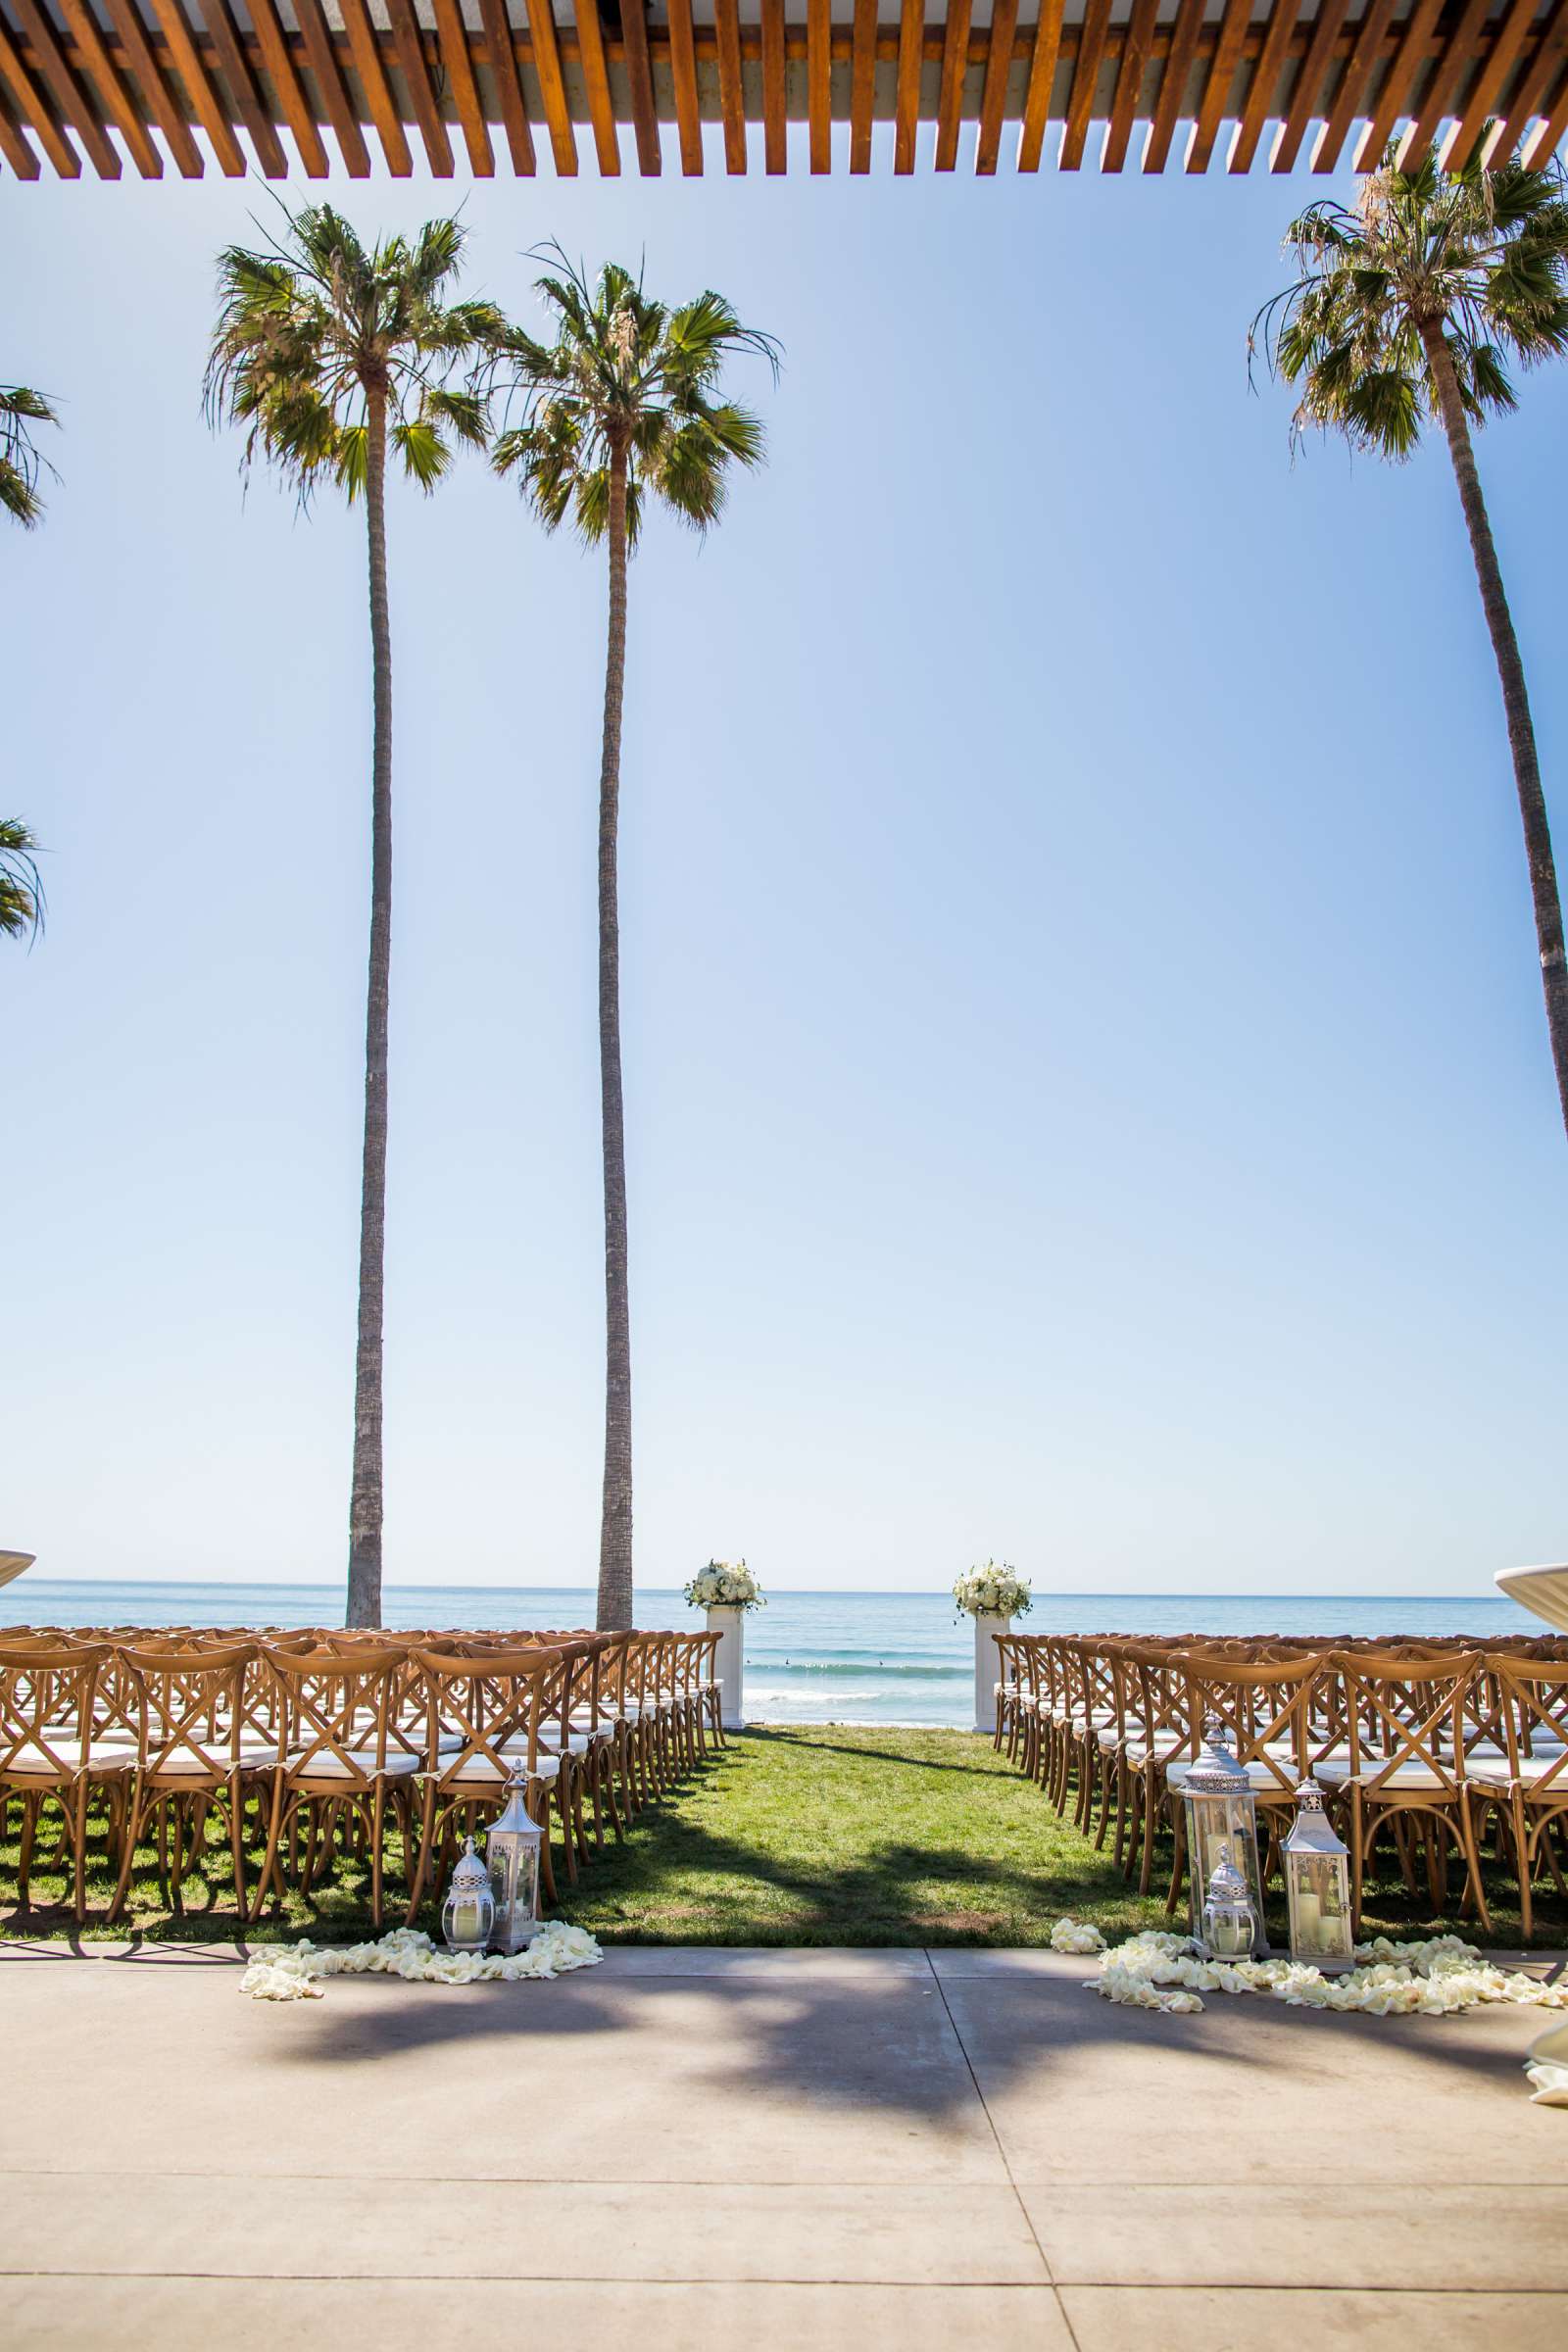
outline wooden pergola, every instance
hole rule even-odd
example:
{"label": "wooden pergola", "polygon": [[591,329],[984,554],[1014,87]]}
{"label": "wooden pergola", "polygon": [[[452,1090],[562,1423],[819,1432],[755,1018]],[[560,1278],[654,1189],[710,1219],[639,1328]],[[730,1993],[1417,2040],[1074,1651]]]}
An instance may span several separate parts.
{"label": "wooden pergola", "polygon": [[808,126],[794,156],[813,172],[871,170],[873,125],[892,123],[892,171],[1039,169],[1289,171],[1301,160],[1320,172],[1377,152],[1395,132],[1461,158],[1486,137],[1544,161],[1568,128],[1568,0],[947,0],[946,14],[929,21],[922,1],[783,0],[0,0],[0,166],[23,178],[82,172],[200,175],[210,162],[226,175],[368,175],[373,139],[392,174],[409,175],[418,150],[434,173],[534,173],[547,152],[557,174],[704,171],[704,123],[721,124],[723,169],[786,172],[791,122]]}

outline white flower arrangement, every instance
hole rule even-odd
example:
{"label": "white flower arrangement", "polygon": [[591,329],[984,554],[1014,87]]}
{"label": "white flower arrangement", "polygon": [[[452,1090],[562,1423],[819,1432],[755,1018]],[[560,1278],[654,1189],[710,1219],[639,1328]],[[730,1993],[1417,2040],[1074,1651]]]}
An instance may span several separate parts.
{"label": "white flower arrangement", "polygon": [[284,2001],[323,1997],[318,1980],[342,1975],[392,1974],[406,1981],[457,1985],[499,1981],[545,1980],[600,1962],[603,1953],[595,1938],[584,1930],[557,1921],[544,1923],[526,1948],[514,1955],[492,1956],[437,1948],[426,1934],[407,1928],[395,1929],[377,1940],[354,1945],[318,1947],[307,1939],[248,1965],[238,1988],[256,2000]]}
{"label": "white flower arrangement", "polygon": [[1027,1580],[1019,1578],[1010,1565],[988,1560],[984,1567],[976,1567],[956,1580],[952,1593],[960,1612],[973,1616],[990,1615],[1011,1618],[1026,1614],[1032,1606],[1031,1589]]}
{"label": "white flower arrangement", "polygon": [[684,1587],[684,1597],[691,1606],[704,1608],[734,1606],[744,1610],[765,1606],[765,1600],[756,1577],[742,1558],[736,1562],[710,1561]]}
{"label": "white flower arrangement", "polygon": [[[1283,1958],[1230,1962],[1211,1959],[1190,1937],[1145,1931],[1107,1952],[1090,1988],[1115,2003],[1169,2012],[1201,2011],[1201,1993],[1265,1994],[1294,2006],[1375,2015],[1446,2015],[1493,2002],[1568,2009],[1568,1989],[1486,1963],[1478,1950],[1450,1935],[1403,1944],[1381,1938],[1356,1948],[1354,1970],[1332,1978],[1309,1965]],[[1054,1932],[1053,1948],[1077,1950],[1077,1944],[1057,1945]]]}

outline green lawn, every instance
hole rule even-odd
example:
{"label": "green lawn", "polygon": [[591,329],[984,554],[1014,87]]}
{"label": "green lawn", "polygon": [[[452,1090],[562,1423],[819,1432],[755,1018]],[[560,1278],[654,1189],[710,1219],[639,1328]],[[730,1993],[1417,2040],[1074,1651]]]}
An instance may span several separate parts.
{"label": "green lawn", "polygon": [[[1105,1853],[1097,1853],[987,1741],[960,1732],[821,1727],[749,1731],[642,1814],[623,1847],[608,1844],[574,1890],[563,1886],[564,1914],[608,1942],[680,1941],[724,1944],[1041,1944],[1063,1912],[1095,1921],[1110,1938],[1163,1922],[1164,1850],[1156,1857],[1155,1895],[1140,1900]],[[152,1937],[229,1937],[235,1933],[226,1846],[215,1842],[203,1880],[187,1883],[185,1910],[173,1915],[162,1906],[149,1854],[136,1876],[129,1927]],[[292,1898],[284,1914],[251,1929],[250,1940],[354,1937],[368,1932],[363,1876],[351,1865],[308,1905]],[[0,1847],[0,1935],[16,1937],[70,1932],[61,1879],[34,1878],[34,1906],[24,1915],[15,1907],[15,1840]],[[1396,1883],[1368,1888],[1366,1932],[1407,1933],[1430,1924]],[[1504,1878],[1496,1885],[1495,1940],[1506,1945],[1519,1937],[1512,1885]],[[1562,1943],[1567,1923],[1561,1902],[1541,1900],[1537,1940]],[[94,1878],[87,1936],[102,1935],[108,1884]],[[387,1924],[401,1919],[394,1868]]]}

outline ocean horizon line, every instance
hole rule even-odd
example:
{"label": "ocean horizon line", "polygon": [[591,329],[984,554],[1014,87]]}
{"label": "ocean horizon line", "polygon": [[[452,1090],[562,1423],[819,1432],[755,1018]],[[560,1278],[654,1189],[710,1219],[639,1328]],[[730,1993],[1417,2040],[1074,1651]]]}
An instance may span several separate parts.
{"label": "ocean horizon line", "polygon": [[[1129,1600],[1269,1601],[1309,1603],[1351,1598],[1367,1606],[1381,1602],[1457,1601],[1505,1598],[1493,1585],[1441,1591],[1371,1592],[1359,1587],[1288,1591],[1253,1587],[1213,1590],[1168,1587],[1115,1589],[1053,1586],[1036,1589],[1034,1598],[1096,1601]],[[215,1591],[299,1592],[334,1592],[344,1580],[337,1577],[304,1580],[276,1578],[103,1576],[28,1575],[25,1588],[32,1592],[49,1587],[112,1590],[128,1587],[147,1592]],[[596,1592],[594,1583],[480,1584],[475,1585],[405,1583],[383,1578],[385,1592],[427,1592],[466,1596]],[[763,1590],[782,1596],[821,1599],[913,1599],[952,1598],[947,1587],[803,1587],[776,1585]],[[651,1596],[680,1597],[682,1586],[650,1584],[635,1587]]]}

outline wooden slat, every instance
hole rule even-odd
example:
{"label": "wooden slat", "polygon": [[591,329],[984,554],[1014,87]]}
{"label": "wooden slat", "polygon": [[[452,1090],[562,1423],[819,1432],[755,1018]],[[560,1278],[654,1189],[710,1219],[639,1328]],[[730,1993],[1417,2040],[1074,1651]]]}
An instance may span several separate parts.
{"label": "wooden slat", "polygon": [[123,62],[148,107],[150,117],[162,131],[181,176],[196,179],[204,175],[204,161],[200,150],[152,52],[143,19],[133,0],[106,0],[109,16],[119,38]]}
{"label": "wooden slat", "polygon": [[714,0],[721,106],[724,125],[726,170],[729,174],[744,174],[747,170],[747,142],[737,0]]}
{"label": "wooden slat", "polygon": [[1401,160],[1412,163],[1421,157],[1432,143],[1443,120],[1454,110],[1457,89],[1468,63],[1474,56],[1479,35],[1490,16],[1493,0],[1469,0],[1458,26],[1440,55],[1419,113],[1401,146]]}
{"label": "wooden slat", "polygon": [[785,24],[785,0],[761,0],[761,47],[764,166],[767,175],[782,175],[787,170]]}
{"label": "wooden slat", "polygon": [[902,0],[895,115],[895,173],[905,175],[913,172],[922,58],[923,15],[922,0]]}
{"label": "wooden slat", "polygon": [[163,177],[163,156],[150,136],[142,108],[133,98],[110,57],[95,16],[82,0],[60,0],[61,13],[75,45],[77,68],[88,75],[101,106],[119,128],[141,176],[155,180]]}
{"label": "wooden slat", "polygon": [[452,148],[431,81],[421,29],[411,0],[385,0],[396,57],[432,173],[441,178],[453,176],[455,167]]}
{"label": "wooden slat", "polygon": [[1556,0],[1522,76],[1512,108],[1491,151],[1491,159],[1508,156],[1518,147],[1533,118],[1546,112],[1546,103],[1568,59],[1568,0]]}
{"label": "wooden slat", "polygon": [[59,176],[73,180],[80,177],[81,158],[68,136],[47,87],[31,78],[22,60],[4,17],[0,15],[0,78],[8,87],[20,121],[32,130]]}
{"label": "wooden slat", "polygon": [[334,134],[341,157],[351,177],[364,178],[369,173],[369,154],[358,120],[349,100],[330,32],[318,0],[293,0],[293,8],[318,99]]}
{"label": "wooden slat", "polygon": [[248,11],[271,90],[292,134],[308,178],[325,178],[329,169],[327,154],[316,122],[315,111],[308,101],[294,66],[283,29],[272,0],[247,0]]}
{"label": "wooden slat", "polygon": [[935,170],[948,172],[956,167],[971,17],[971,0],[949,0],[944,39],[935,150]]}
{"label": "wooden slat", "polygon": [[557,33],[551,0],[525,0],[534,62],[557,175],[574,177],[579,168],[574,132],[565,94]]}
{"label": "wooden slat", "polygon": [[494,153],[478,89],[464,18],[457,0],[433,0],[437,47],[470,168],[476,176],[489,177],[494,175]]}
{"label": "wooden slat", "polygon": [[828,173],[831,169],[831,0],[808,0],[807,31],[808,53],[808,103],[809,169],[812,174]]}
{"label": "wooden slat", "polygon": [[1016,167],[1019,172],[1036,172],[1039,168],[1059,49],[1062,19],[1062,0],[1039,0],[1039,12],[1022,115]]}
{"label": "wooden slat", "polygon": [[977,137],[975,172],[982,176],[996,173],[1017,19],[1018,0],[994,0]]}
{"label": "wooden slat", "polygon": [[250,137],[265,175],[279,179],[287,177],[287,159],[247,64],[225,0],[202,0],[202,15],[218,58],[231,105]]}
{"label": "wooden slat", "polygon": [[1109,20],[1109,0],[1088,0],[1079,35],[1079,44],[1069,93],[1067,115],[1059,156],[1059,169],[1074,170],[1080,168],[1093,116]]}
{"label": "wooden slat", "polygon": [[33,0],[10,0],[21,28],[26,34],[35,71],[48,89],[63,120],[75,131],[101,177],[118,180],[122,171],[121,160],[98,116],[93,99],[66,60],[52,24]]}
{"label": "wooden slat", "polygon": [[640,169],[644,176],[662,175],[662,149],[655,101],[647,33],[646,0],[619,0],[625,69],[630,91],[632,120]]}
{"label": "wooden slat", "polygon": [[1274,0],[1261,48],[1253,70],[1242,115],[1228,160],[1228,170],[1235,174],[1250,169],[1263,129],[1275,111],[1275,95],[1302,0]]}
{"label": "wooden slat", "polygon": [[855,0],[852,59],[850,171],[857,175],[869,172],[877,24],[877,0]]}
{"label": "wooden slat", "polygon": [[606,176],[619,176],[620,167],[619,148],[596,0],[572,0],[578,36],[579,62],[586,88],[590,119],[600,171]]}
{"label": "wooden slat", "polygon": [[1144,158],[1144,172],[1162,172],[1184,101],[1192,62],[1204,11],[1204,0],[1179,0],[1151,131]]}
{"label": "wooden slat", "polygon": [[1271,161],[1271,170],[1277,173],[1292,170],[1310,122],[1324,114],[1323,95],[1335,44],[1347,14],[1348,0],[1319,0],[1319,9],[1308,50],[1293,90],[1288,117],[1282,124]]}
{"label": "wooden slat", "polygon": [[1201,93],[1187,155],[1186,168],[1189,172],[1201,172],[1208,169],[1219,127],[1226,115],[1243,43],[1250,24],[1251,0],[1228,0]]}
{"label": "wooden slat", "polygon": [[1150,57],[1157,14],[1158,0],[1136,0],[1123,44],[1112,102],[1112,110],[1102,157],[1102,172],[1119,172],[1124,163]]}
{"label": "wooden slat", "polygon": [[1332,110],[1320,132],[1312,154],[1311,169],[1316,173],[1332,172],[1351,123],[1365,110],[1371,79],[1383,55],[1387,35],[1397,0],[1370,0],[1356,30]]}
{"label": "wooden slat", "polygon": [[1532,28],[1540,0],[1512,0],[1475,83],[1465,111],[1446,144],[1442,158],[1444,169],[1454,169],[1469,160],[1494,111]]}
{"label": "wooden slat", "polygon": [[0,76],[0,155],[18,178],[31,182],[39,177],[41,169],[38,157],[24,137],[19,117],[14,113],[4,76]]}
{"label": "wooden slat", "polygon": [[702,176],[704,161],[691,0],[667,0],[670,63],[683,174],[690,176]]}
{"label": "wooden slat", "polygon": [[411,176],[414,163],[404,127],[390,89],[379,43],[367,12],[366,0],[339,0],[354,69],[390,173],[397,178]]}
{"label": "wooden slat", "polygon": [[1528,168],[1534,170],[1544,169],[1550,161],[1568,126],[1568,74],[1566,74],[1556,91],[1545,119],[1534,134],[1521,159]]}
{"label": "wooden slat", "polygon": [[1406,111],[1415,79],[1428,54],[1432,34],[1445,0],[1417,0],[1380,93],[1376,109],[1358,145],[1353,167],[1357,172],[1375,169],[1396,122]]}
{"label": "wooden slat", "polygon": [[199,54],[180,0],[152,0],[153,10],[168,49],[172,68],[211,144],[223,175],[234,177],[244,175],[247,166],[230,119]]}

